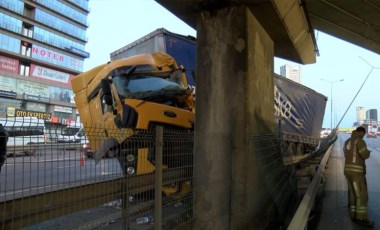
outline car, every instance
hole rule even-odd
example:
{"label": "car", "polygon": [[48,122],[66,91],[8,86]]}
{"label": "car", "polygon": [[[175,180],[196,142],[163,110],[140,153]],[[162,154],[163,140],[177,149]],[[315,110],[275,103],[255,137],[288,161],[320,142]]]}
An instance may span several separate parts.
{"label": "car", "polygon": [[331,133],[331,129],[329,128],[322,128],[320,133],[320,137],[322,138],[326,137]]}
{"label": "car", "polygon": [[375,132],[368,132],[367,134],[367,138],[377,138],[377,133]]}

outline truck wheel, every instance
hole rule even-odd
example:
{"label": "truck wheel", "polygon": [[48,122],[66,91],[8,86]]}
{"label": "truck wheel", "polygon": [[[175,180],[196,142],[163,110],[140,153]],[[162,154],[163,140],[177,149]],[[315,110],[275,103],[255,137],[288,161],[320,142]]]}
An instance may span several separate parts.
{"label": "truck wheel", "polygon": [[283,157],[287,157],[288,155],[288,143],[285,141],[280,141],[280,150]]}
{"label": "truck wheel", "polygon": [[305,151],[305,148],[303,143],[299,143],[297,144],[296,153],[298,155],[304,155]]}
{"label": "truck wheel", "polygon": [[294,156],[296,153],[296,144],[293,142],[289,142],[287,150],[288,156]]}

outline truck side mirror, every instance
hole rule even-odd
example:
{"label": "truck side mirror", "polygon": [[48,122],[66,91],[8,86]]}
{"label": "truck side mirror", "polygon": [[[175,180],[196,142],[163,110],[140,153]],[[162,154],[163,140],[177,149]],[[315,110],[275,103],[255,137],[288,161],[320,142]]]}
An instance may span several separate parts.
{"label": "truck side mirror", "polygon": [[111,97],[111,87],[108,79],[101,79],[101,87],[104,94],[105,95],[110,95]]}
{"label": "truck side mirror", "polygon": [[110,95],[105,95],[103,96],[104,102],[104,103],[108,105],[112,105],[113,101],[112,100],[112,96]]}
{"label": "truck side mirror", "polygon": [[113,101],[112,100],[112,96],[110,84],[108,79],[101,79],[101,87],[104,95],[103,99],[104,97],[104,102],[108,105],[112,105]]}

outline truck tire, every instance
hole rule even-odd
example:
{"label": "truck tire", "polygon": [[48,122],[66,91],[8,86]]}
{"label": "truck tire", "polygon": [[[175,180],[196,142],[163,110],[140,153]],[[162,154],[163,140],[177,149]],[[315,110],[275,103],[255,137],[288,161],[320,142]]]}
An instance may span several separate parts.
{"label": "truck tire", "polygon": [[287,157],[292,156],[296,154],[296,144],[293,142],[282,141],[280,142],[281,154],[284,156],[282,157]]}
{"label": "truck tire", "polygon": [[298,155],[302,155],[300,156],[304,155],[305,151],[305,147],[303,143],[297,143],[296,154]]}
{"label": "truck tire", "polygon": [[295,155],[297,150],[296,145],[296,143],[294,142],[289,142],[288,145],[287,152],[288,156],[293,156]]}

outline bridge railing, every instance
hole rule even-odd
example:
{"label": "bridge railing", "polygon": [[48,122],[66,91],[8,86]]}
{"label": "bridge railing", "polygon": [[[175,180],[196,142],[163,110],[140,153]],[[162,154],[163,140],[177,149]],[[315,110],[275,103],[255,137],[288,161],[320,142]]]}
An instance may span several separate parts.
{"label": "bridge railing", "polygon": [[321,184],[323,184],[323,179],[324,171],[326,167],[331,154],[332,144],[336,141],[337,137],[337,133],[334,131],[328,136],[322,140],[320,149],[317,155],[322,156],[321,161],[317,161],[317,172],[313,175],[311,183],[309,184],[305,193],[302,197],[302,199],[298,206],[298,207],[287,229],[292,230],[307,229],[308,222],[310,213],[315,204],[316,195],[321,188]]}

